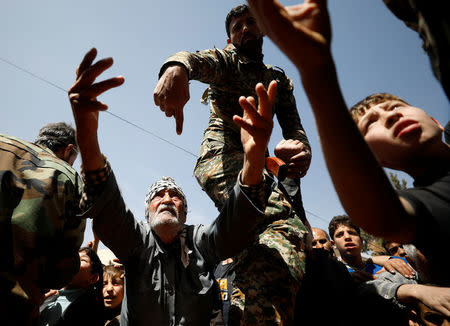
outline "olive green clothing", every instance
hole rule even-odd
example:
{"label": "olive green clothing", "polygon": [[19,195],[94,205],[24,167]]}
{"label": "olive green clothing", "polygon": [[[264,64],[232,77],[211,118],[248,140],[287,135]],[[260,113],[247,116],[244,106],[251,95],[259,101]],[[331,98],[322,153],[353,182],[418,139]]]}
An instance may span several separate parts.
{"label": "olive green clothing", "polygon": [[0,275],[1,301],[11,303],[8,307],[14,310],[14,302],[33,301],[40,291],[50,288],[59,288],[67,284],[78,271],[80,264],[78,250],[83,240],[85,221],[77,216],[82,187],[81,179],[75,170],[65,162],[56,157],[52,151],[17,138],[0,134],[0,262]]}
{"label": "olive green clothing", "polygon": [[[194,53],[180,52],[170,57],[162,68],[161,74],[169,64],[182,64],[186,69],[190,78],[211,84],[203,96],[203,101],[210,100],[210,121],[204,135],[194,173],[200,185],[220,210],[227,198],[242,167],[244,154],[240,138],[240,130],[232,120],[233,114],[242,115],[242,110],[238,102],[240,96],[252,96],[257,99],[254,88],[258,82],[262,82],[266,88],[272,80],[277,80],[278,86],[273,112],[277,117],[285,139],[294,139],[299,140],[309,147],[308,140],[301,124],[294,97],[292,81],[279,69],[266,65],[261,61],[250,60],[239,54],[236,48],[230,44],[224,50],[214,49]],[[265,219],[259,223],[256,232],[258,240],[236,257],[236,275],[230,311],[230,324],[257,325],[265,324],[276,325],[290,325],[293,320],[296,293],[300,286],[304,271],[304,245],[308,231],[282,193],[273,183],[268,182],[270,189],[266,193],[270,195],[265,212]]]}

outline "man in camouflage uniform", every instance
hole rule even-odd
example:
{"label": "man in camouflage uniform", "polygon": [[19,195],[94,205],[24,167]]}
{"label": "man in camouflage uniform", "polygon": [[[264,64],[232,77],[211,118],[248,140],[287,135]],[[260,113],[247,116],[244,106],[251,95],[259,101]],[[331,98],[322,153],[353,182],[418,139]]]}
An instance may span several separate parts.
{"label": "man in camouflage uniform", "polygon": [[78,249],[82,243],[85,222],[77,217],[82,185],[78,173],[71,167],[77,156],[77,146],[74,129],[64,123],[53,123],[42,128],[34,144],[14,137],[0,134],[0,262],[0,316],[7,325],[26,325],[32,323],[37,316],[40,297],[45,289],[61,287],[69,282],[79,269]]}
{"label": "man in camouflage uniform", "polygon": [[[232,119],[234,115],[243,115],[237,99],[241,96],[255,96],[255,85],[261,81],[266,88],[272,79],[278,82],[278,91],[273,110],[281,126],[284,138],[276,147],[275,154],[290,165],[288,176],[298,178],[304,176],[309,166],[311,156],[309,143],[300,121],[294,98],[292,81],[279,69],[263,64],[262,35],[245,4],[231,10],[226,19],[226,29],[229,37],[227,45],[223,51],[216,48],[194,53],[180,52],[168,58],[161,69],[159,81],[154,93],[155,102],[168,117],[175,116],[178,134],[182,132],[183,116],[183,107],[189,98],[188,80],[198,80],[210,84],[201,101],[210,100],[210,118],[208,127],[205,131],[194,173],[203,190],[208,194],[220,210],[234,184],[243,161],[243,151],[240,140],[239,127],[234,124]],[[259,241],[236,258],[236,276],[230,314],[230,325],[239,320],[246,325],[269,324],[282,324],[287,325],[292,323],[295,299],[304,271],[304,248],[307,230],[298,215],[305,215],[301,203],[296,213],[280,190],[274,184],[266,208],[266,220],[258,227]]]}

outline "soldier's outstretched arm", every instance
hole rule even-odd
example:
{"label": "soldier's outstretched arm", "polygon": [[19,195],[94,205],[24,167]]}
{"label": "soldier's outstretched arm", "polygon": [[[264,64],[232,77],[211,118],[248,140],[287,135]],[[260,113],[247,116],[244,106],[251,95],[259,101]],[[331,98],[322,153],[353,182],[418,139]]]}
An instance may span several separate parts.
{"label": "soldier's outstretched arm", "polygon": [[236,124],[241,127],[241,140],[244,151],[244,160],[241,177],[241,182],[245,185],[256,185],[260,184],[263,178],[263,171],[265,163],[265,153],[272,132],[273,124],[272,107],[275,99],[277,83],[272,80],[267,91],[261,83],[258,83],[255,88],[259,104],[257,108],[254,97],[247,97],[242,96],[239,101],[244,113],[242,117],[236,115],[232,118]]}
{"label": "soldier's outstretched arm", "polygon": [[331,29],[326,0],[307,0],[303,3],[285,8],[276,0],[248,0],[252,11],[262,31],[266,33],[293,62],[299,70],[304,88],[314,114],[322,148],[329,172],[343,207],[355,223],[370,233],[391,240],[403,243],[409,243],[415,239],[416,230],[411,208],[397,196],[386,175],[368,146],[350,115],[341,92],[331,51]]}
{"label": "soldier's outstretched arm", "polygon": [[93,47],[85,56],[76,71],[76,80],[68,92],[77,131],[77,140],[80,150],[84,171],[92,171],[100,169],[104,166],[104,160],[99,147],[97,133],[99,111],[103,111],[107,109],[107,105],[97,100],[97,97],[107,90],[121,85],[125,81],[122,76],[111,78],[100,82],[94,83],[97,77],[99,76],[113,64],[113,58],[108,58],[102,59],[94,63],[98,51]]}
{"label": "soldier's outstretched arm", "polygon": [[156,105],[160,107],[161,111],[163,111],[168,118],[174,116],[176,123],[176,131],[178,135],[182,133],[184,118],[183,109],[190,97],[189,92],[189,82],[187,70],[181,65],[175,64],[167,67],[156,85],[154,92],[154,100]]}

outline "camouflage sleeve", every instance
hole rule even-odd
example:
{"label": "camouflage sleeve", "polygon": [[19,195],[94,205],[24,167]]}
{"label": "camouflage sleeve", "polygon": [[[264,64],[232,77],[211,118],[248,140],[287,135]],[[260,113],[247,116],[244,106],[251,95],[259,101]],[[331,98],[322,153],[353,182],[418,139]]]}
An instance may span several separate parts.
{"label": "camouflage sleeve", "polygon": [[176,53],[168,58],[163,65],[158,76],[160,77],[168,66],[176,64],[184,66],[188,73],[189,80],[197,80],[204,83],[213,84],[220,82],[223,79],[226,72],[226,67],[231,64],[232,56],[226,51],[215,48],[202,51],[198,51],[194,53],[184,51]]}
{"label": "camouflage sleeve", "polygon": [[108,178],[111,173],[110,165],[105,156],[103,156],[104,162],[104,166],[98,170],[90,171],[86,171],[82,168],[81,174],[83,179],[83,188],[82,197],[80,203],[80,207],[82,211],[87,211],[94,203],[98,198],[105,188],[106,182]]}
{"label": "camouflage sleeve", "polygon": [[284,75],[285,77],[278,81],[279,83],[277,90],[278,90],[278,94],[275,105],[275,112],[282,131],[283,137],[286,139],[294,139],[300,141],[311,149],[309,142],[301,122],[293,93],[293,83],[291,79]]}

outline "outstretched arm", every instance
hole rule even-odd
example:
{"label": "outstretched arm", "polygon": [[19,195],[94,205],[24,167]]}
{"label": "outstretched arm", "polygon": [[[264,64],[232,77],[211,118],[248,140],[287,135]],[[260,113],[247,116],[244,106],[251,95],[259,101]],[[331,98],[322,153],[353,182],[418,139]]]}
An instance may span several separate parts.
{"label": "outstretched arm", "polygon": [[97,100],[97,97],[107,90],[121,85],[124,81],[123,77],[115,77],[100,82],[94,83],[97,77],[107,69],[113,65],[113,58],[106,58],[93,63],[98,51],[94,47],[85,56],[76,71],[76,80],[68,92],[76,125],[77,135],[77,140],[80,150],[84,171],[92,171],[100,169],[104,166],[104,160],[99,147],[97,133],[98,125],[99,111],[103,111],[107,109],[107,105]]}
{"label": "outstretched arm", "polygon": [[410,243],[415,237],[416,231],[414,222],[398,197],[387,177],[358,130],[349,113],[341,92],[330,47],[331,31],[326,0],[307,0],[302,4],[284,8],[277,0],[249,0],[253,12],[261,28],[293,62],[300,72],[303,85],[314,113],[324,155],[330,175],[343,206],[354,222],[372,234],[403,243]]}

